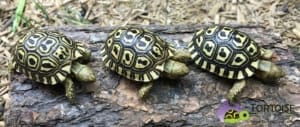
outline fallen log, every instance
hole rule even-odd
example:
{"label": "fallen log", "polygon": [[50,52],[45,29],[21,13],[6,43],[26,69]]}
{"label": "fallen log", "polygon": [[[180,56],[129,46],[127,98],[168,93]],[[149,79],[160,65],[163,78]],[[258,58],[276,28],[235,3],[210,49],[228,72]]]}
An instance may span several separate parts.
{"label": "fallen log", "polygon": [[[216,115],[216,111],[221,102],[232,85],[232,81],[215,76],[197,68],[190,62],[191,72],[186,76],[177,80],[171,80],[163,78],[157,80],[147,99],[143,100],[138,99],[137,90],[140,86],[139,84],[128,80],[104,68],[101,59],[100,50],[109,32],[116,27],[101,27],[93,25],[78,27],[79,26],[44,27],[43,29],[60,31],[75,40],[79,40],[85,43],[92,52],[92,59],[89,65],[96,71],[97,81],[89,84],[77,83],[77,104],[73,105],[69,103],[64,95],[64,87],[59,85],[53,86],[48,86],[39,84],[26,79],[23,75],[14,75],[9,92],[10,98],[5,107],[4,119],[7,126],[100,126],[205,126],[222,126],[224,123],[219,120]],[[279,58],[276,62],[279,66],[283,67],[287,75],[274,84],[270,84],[264,83],[254,78],[247,79],[247,86],[239,95],[238,99],[244,109],[252,113],[249,120],[238,124],[242,126],[300,126],[300,72],[298,69],[299,65],[296,61],[296,56],[300,53],[294,52],[283,43],[279,35],[260,26],[255,26],[229,25],[249,34],[257,43],[263,47],[274,50],[278,54]],[[154,26],[142,26],[160,34],[163,39],[184,44],[190,41],[194,32],[199,29],[208,25],[189,25],[167,26],[152,25]],[[293,111],[289,112],[269,112],[253,110],[253,105],[283,105],[288,104],[294,106]]]}

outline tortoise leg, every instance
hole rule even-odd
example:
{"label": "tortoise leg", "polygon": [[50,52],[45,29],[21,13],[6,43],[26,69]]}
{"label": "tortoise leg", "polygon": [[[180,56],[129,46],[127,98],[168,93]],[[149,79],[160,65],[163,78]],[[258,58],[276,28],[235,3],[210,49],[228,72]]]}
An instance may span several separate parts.
{"label": "tortoise leg", "polygon": [[173,54],[173,56],[171,56],[171,59],[175,60],[179,62],[185,63],[190,61],[192,60],[190,52],[187,50],[185,46],[178,43],[172,42],[167,42],[168,45],[170,50]]}
{"label": "tortoise leg", "polygon": [[86,62],[87,61],[89,61],[91,57],[91,51],[89,50],[85,50],[85,52],[83,52],[83,55],[82,60]]}
{"label": "tortoise leg", "polygon": [[7,67],[8,70],[7,71],[9,72],[8,79],[11,80],[12,75],[15,71],[16,67],[15,69],[16,63],[15,62],[9,61],[8,64],[8,69]]}
{"label": "tortoise leg", "polygon": [[262,48],[261,49],[262,54],[261,57],[262,59],[271,60],[273,56],[274,52],[274,51]]}
{"label": "tortoise leg", "polygon": [[12,61],[9,61],[8,64],[8,68],[9,72],[13,72],[14,69],[17,69],[15,68],[16,62]]}
{"label": "tortoise leg", "polygon": [[85,47],[82,43],[77,41],[77,46],[78,48],[77,49],[80,53],[81,51],[82,57],[79,58],[79,61],[84,62],[88,62],[90,60],[91,56],[91,51]]}
{"label": "tortoise leg", "polygon": [[149,93],[153,85],[153,82],[148,82],[150,83],[144,83],[142,87],[139,89],[138,94],[140,98],[145,98]]}
{"label": "tortoise leg", "polygon": [[241,91],[242,91],[242,90],[246,85],[246,81],[244,80],[240,80],[236,82],[235,82],[232,88],[230,89],[228,95],[227,93],[227,98],[228,98],[230,103],[232,103],[236,95]]}
{"label": "tortoise leg", "polygon": [[65,95],[71,103],[75,103],[75,89],[74,84],[71,78],[67,77],[63,84],[64,84],[65,88]]}

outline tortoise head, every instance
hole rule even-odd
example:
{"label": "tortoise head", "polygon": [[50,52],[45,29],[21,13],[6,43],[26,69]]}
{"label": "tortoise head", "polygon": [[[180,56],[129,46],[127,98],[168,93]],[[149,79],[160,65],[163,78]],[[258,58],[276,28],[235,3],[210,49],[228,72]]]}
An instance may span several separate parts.
{"label": "tortoise head", "polygon": [[72,73],[78,81],[87,82],[92,82],[96,81],[95,73],[94,72],[89,66],[80,64],[81,63],[74,61],[76,62],[73,62],[71,69]]}
{"label": "tortoise head", "polygon": [[259,60],[258,70],[256,71],[255,76],[260,79],[266,82],[269,82],[274,81],[285,76],[286,74],[283,69],[278,66],[270,61],[263,60]]}
{"label": "tortoise head", "polygon": [[164,66],[164,71],[163,69],[164,74],[163,72],[164,76],[165,76],[172,79],[176,79],[183,76],[187,75],[189,72],[190,71],[187,65],[183,63],[170,59],[168,60],[167,60]]}

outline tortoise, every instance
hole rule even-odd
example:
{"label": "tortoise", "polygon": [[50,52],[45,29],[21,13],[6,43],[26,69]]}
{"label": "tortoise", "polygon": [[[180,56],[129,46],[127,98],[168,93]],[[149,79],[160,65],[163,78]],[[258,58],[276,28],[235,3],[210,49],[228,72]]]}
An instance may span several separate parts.
{"label": "tortoise", "polygon": [[75,94],[74,85],[72,79],[74,76],[78,81],[87,82],[91,82],[95,81],[95,75],[92,69],[86,65],[81,64],[81,63],[90,59],[91,52],[83,46],[80,42],[74,41],[68,38],[64,35],[60,33],[52,31],[45,31],[40,30],[36,31],[32,31],[26,34],[18,41],[14,50],[14,56],[12,62],[12,67],[16,72],[24,74],[30,79],[36,82],[41,83],[48,85],[54,85],[62,83],[65,87],[66,97],[70,100],[68,101],[74,102]]}
{"label": "tortoise", "polygon": [[164,76],[172,79],[176,79],[185,75],[189,73],[189,69],[184,61],[190,59],[190,54],[183,50],[176,50],[175,46],[172,45],[163,40],[156,34],[144,28],[132,27],[119,27],[110,33],[101,51],[102,57],[105,67],[130,80],[142,83],[143,85],[139,90],[138,94],[140,98],[144,98],[149,92],[149,91],[153,85],[152,81],[157,79],[162,76]]}
{"label": "tortoise", "polygon": [[191,57],[195,64],[202,69],[219,76],[225,78],[231,79],[236,81],[233,86],[228,92],[227,97],[231,103],[235,96],[245,87],[246,83],[245,79],[254,75],[263,81],[274,81],[279,78],[283,77],[285,73],[282,69],[272,62],[272,58],[275,56],[273,51],[265,49],[261,47],[252,39],[245,33],[228,26],[217,25],[213,25],[199,30],[195,33],[191,41],[188,45],[188,49],[191,54]]}

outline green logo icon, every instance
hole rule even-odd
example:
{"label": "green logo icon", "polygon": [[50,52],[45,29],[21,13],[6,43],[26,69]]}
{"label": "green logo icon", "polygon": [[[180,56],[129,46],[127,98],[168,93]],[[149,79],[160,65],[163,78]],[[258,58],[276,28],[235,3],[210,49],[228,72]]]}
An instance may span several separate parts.
{"label": "green logo icon", "polygon": [[228,124],[235,124],[244,121],[249,120],[250,116],[250,113],[246,110],[244,110],[242,106],[240,104],[236,103],[234,103],[230,104],[228,100],[223,100],[219,106],[216,112],[216,116],[218,117],[220,121],[225,123]]}
{"label": "green logo icon", "polygon": [[244,110],[242,110],[239,112],[233,109],[228,110],[225,114],[224,118],[224,122],[230,124],[234,124],[238,123],[242,121],[248,120],[250,117],[250,115],[248,111]]}

